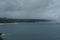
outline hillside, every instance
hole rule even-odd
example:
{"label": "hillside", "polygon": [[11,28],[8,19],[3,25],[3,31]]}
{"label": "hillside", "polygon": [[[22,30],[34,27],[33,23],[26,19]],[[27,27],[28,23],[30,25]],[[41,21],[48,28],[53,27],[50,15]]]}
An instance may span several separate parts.
{"label": "hillside", "polygon": [[18,19],[6,18],[0,18],[0,23],[10,23],[21,22],[50,22],[52,20],[40,19]]}

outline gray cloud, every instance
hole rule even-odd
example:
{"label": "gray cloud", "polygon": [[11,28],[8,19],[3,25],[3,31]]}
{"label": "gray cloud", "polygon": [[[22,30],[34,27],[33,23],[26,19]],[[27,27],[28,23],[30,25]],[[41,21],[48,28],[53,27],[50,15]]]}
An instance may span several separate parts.
{"label": "gray cloud", "polygon": [[43,19],[58,19],[60,15],[59,16],[60,10],[59,12],[60,8],[60,4],[59,6],[60,2],[59,3],[60,0],[0,0],[0,16],[3,17],[16,18],[30,18]]}

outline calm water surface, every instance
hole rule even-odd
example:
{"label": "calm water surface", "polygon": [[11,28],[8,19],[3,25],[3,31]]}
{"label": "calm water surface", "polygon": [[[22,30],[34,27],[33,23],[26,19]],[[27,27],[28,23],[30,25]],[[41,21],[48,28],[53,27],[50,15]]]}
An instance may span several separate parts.
{"label": "calm water surface", "polygon": [[4,36],[6,37],[5,40],[60,40],[60,24],[48,23],[22,23],[18,24],[8,24],[0,25],[0,32],[7,34]]}

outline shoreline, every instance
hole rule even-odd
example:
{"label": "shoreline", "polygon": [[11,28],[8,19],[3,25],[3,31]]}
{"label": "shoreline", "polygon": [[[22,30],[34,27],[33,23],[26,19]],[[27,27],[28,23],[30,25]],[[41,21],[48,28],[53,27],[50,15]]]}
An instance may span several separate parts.
{"label": "shoreline", "polygon": [[0,25],[11,24],[20,24],[18,23],[0,23]]}
{"label": "shoreline", "polygon": [[60,23],[60,22],[16,22],[14,23],[0,23],[1,24],[14,24],[25,23]]}

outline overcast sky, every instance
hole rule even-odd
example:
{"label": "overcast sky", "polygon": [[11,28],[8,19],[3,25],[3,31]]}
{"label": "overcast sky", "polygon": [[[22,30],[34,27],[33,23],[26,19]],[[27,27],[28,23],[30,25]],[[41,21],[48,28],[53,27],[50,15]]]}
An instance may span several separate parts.
{"label": "overcast sky", "polygon": [[15,18],[30,18],[43,19],[55,19],[53,20],[58,19],[60,18],[60,0],[0,0],[0,17],[4,17]]}

